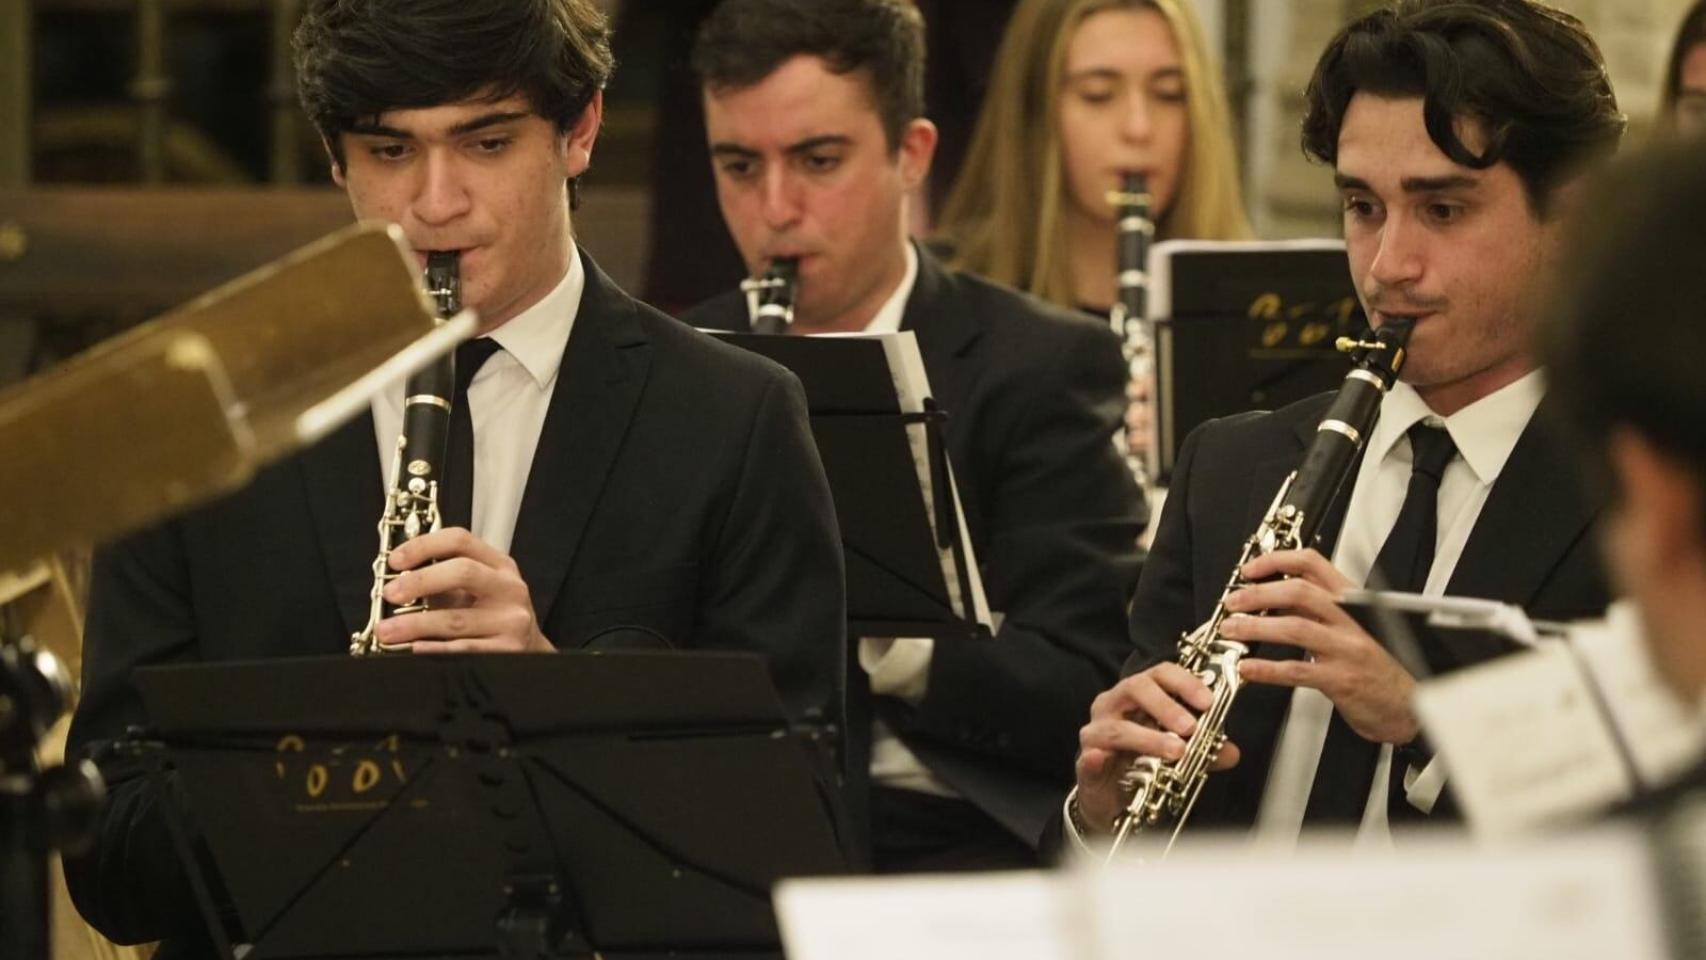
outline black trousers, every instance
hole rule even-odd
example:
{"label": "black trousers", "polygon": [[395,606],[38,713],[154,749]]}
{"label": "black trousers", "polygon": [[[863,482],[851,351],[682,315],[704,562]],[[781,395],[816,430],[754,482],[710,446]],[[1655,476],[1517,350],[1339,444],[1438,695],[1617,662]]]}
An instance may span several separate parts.
{"label": "black trousers", "polygon": [[948,872],[987,870],[1031,869],[1042,865],[1038,852],[1012,834],[976,806],[964,800],[874,785],[870,794],[873,869],[878,873]]}

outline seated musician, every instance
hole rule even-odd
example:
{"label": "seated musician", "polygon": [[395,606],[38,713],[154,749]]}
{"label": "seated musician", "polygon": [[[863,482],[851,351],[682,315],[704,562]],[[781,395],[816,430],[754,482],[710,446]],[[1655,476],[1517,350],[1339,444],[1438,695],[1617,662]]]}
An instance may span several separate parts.
{"label": "seated musician", "polygon": [[[1293,840],[1303,825],[1340,824],[1377,838],[1396,820],[1449,817],[1451,806],[1409,703],[1414,679],[1334,602],[1340,590],[1367,583],[1430,594],[1468,595],[1515,603],[1548,620],[1598,615],[1608,600],[1590,535],[1599,508],[1568,483],[1578,464],[1535,416],[1546,392],[1528,341],[1540,312],[1534,296],[1557,255],[1560,226],[1582,170],[1615,150],[1624,126],[1597,47],[1576,18],[1529,0],[1474,3],[1404,0],[1356,19],[1333,38],[1309,81],[1303,139],[1306,152],[1335,170],[1351,273],[1372,324],[1413,324],[1400,382],[1384,396],[1358,465],[1348,469],[1337,505],[1319,512],[1322,536],[1317,547],[1266,552],[1237,571],[1245,582],[1226,592],[1242,550],[1317,431],[1330,397],[1206,424],[1186,439],[1131,614],[1135,644],[1124,679],[1098,698],[1082,731],[1076,790],[1066,808],[1070,836],[1105,837],[1128,800],[1119,781],[1133,754],[1178,761],[1217,693],[1175,661],[1179,638],[1222,606],[1230,614],[1218,638],[1250,648],[1235,668],[1244,683],[1222,731],[1229,736],[1189,818],[1190,825],[1250,828]],[[1171,834],[1176,816],[1155,829]]]}
{"label": "seated musician", "polygon": [[[1070,777],[1077,725],[1095,692],[1109,684],[1126,649],[1124,609],[1137,569],[1135,542],[1146,517],[1134,480],[1110,441],[1121,419],[1125,372],[1117,340],[1103,324],[941,265],[906,237],[906,198],[927,176],[937,133],[922,112],[923,33],[917,13],[906,0],[727,0],[703,28],[694,59],[704,83],[708,135],[721,209],[750,272],[761,275],[774,257],[798,258],[798,287],[793,334],[905,330],[915,333],[934,395],[947,411],[946,442],[991,608],[1005,615],[992,641],[968,637],[863,639],[857,653],[874,699],[872,823],[875,864],[880,871],[1035,865],[1040,835]],[[744,296],[735,290],[689,311],[682,319],[699,326],[743,331],[750,326]]]}
{"label": "seated musician", "polygon": [[[572,239],[574,184],[589,168],[611,64],[604,16],[592,0],[318,0],[309,4],[295,38],[301,95],[357,216],[398,222],[424,265],[430,252],[457,254],[464,304],[480,313],[480,337],[457,352],[464,383],[454,401],[468,412],[472,463],[445,465],[444,528],[405,542],[390,553],[389,603],[432,597],[436,608],[380,621],[379,642],[421,655],[637,646],[762,653],[795,720],[839,723],[845,623],[842,561],[830,494],[811,439],[799,381],[780,367],[687,328],[629,298]],[[145,719],[131,673],[142,665],[343,653],[367,618],[389,455],[401,428],[402,384],[316,446],[262,472],[247,490],[110,546],[95,559],[86,641],[84,697],[75,717],[72,747],[92,751]],[[112,798],[92,854],[67,865],[78,908],[96,927],[120,942],[166,939],[162,959],[207,951],[200,920],[153,791],[130,765],[106,762]]]}
{"label": "seated musician", "polygon": [[[1127,174],[1142,174],[1156,241],[1175,239],[1233,240],[1249,237],[1225,93],[1189,0],[1023,0],[1008,23],[969,151],[936,224],[939,236],[953,249],[953,266],[1105,318],[1116,301],[1116,275],[1143,266],[1116,259],[1120,211],[1107,198]],[[1134,456],[1147,456],[1153,431],[1147,381],[1132,383],[1125,440]]]}

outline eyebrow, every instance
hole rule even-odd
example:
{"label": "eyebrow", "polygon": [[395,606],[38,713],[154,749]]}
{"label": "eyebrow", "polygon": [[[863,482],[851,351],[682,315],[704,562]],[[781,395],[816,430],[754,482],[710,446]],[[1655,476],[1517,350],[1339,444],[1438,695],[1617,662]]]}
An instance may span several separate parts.
{"label": "eyebrow", "polygon": [[[1433,177],[1407,177],[1400,180],[1400,187],[1406,193],[1431,193],[1451,190],[1472,189],[1479,186],[1480,178],[1462,174],[1450,174]],[[1367,182],[1361,178],[1335,173],[1334,180],[1336,186],[1340,191],[1351,190],[1359,190],[1374,192]]]}
{"label": "eyebrow", "polygon": [[[507,111],[485,114],[454,125],[448,130],[449,136],[459,136],[507,123],[526,118],[530,114],[520,111]],[[398,128],[375,122],[353,124],[349,132],[359,135],[379,136],[402,140],[416,140],[416,134]]]}
{"label": "eyebrow", "polygon": [[[808,152],[826,146],[845,146],[852,142],[850,136],[835,134],[808,138],[785,147],[783,152],[795,155]],[[759,151],[734,143],[720,142],[711,145],[710,151],[715,156],[755,157],[759,155]]]}

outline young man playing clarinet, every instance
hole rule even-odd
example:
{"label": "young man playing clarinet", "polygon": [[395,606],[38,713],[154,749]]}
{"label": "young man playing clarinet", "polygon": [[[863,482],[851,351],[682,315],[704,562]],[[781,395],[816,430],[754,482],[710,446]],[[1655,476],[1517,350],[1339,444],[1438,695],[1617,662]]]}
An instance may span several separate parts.
{"label": "young man playing clarinet", "polygon": [[[1379,838],[1395,820],[1450,818],[1442,768],[1431,759],[1409,702],[1414,679],[1335,602],[1341,590],[1366,583],[1429,594],[1469,595],[1516,603],[1549,620],[1599,615],[1608,599],[1589,536],[1599,509],[1569,482],[1577,464],[1540,423],[1544,387],[1529,345],[1541,281],[1556,258],[1560,224],[1582,169],[1614,152],[1624,126],[1595,44],[1575,18],[1529,0],[1405,0],[1348,24],[1329,45],[1309,83],[1303,141],[1308,154],[1335,169],[1351,273],[1373,326],[1401,319],[1414,323],[1401,382],[1387,394],[1339,505],[1326,516],[1320,548],[1268,553],[1238,571],[1249,585],[1226,596],[1223,638],[1250,648],[1237,670],[1244,683],[1223,730],[1229,736],[1186,827],[1255,827],[1269,837],[1294,840],[1303,826],[1339,824]],[[1120,780],[1134,755],[1177,761],[1214,696],[1202,679],[1175,664],[1178,639],[1215,611],[1245,543],[1318,426],[1329,399],[1321,396],[1272,413],[1211,421],[1187,437],[1130,616],[1135,644],[1124,679],[1097,698],[1082,732],[1076,788],[1065,810],[1068,835],[1096,847],[1128,802]]]}
{"label": "young man playing clarinet", "polygon": [[[797,259],[798,291],[791,333],[913,331],[936,399],[946,411],[946,443],[990,605],[1004,616],[994,638],[862,638],[856,653],[863,675],[849,680],[854,697],[867,684],[873,710],[870,802],[874,865],[883,871],[1034,866],[1039,837],[1070,777],[1076,728],[1093,695],[1111,681],[1127,647],[1124,610],[1138,567],[1137,540],[1146,516],[1135,482],[1111,441],[1123,415],[1126,373],[1118,341],[1106,326],[943,266],[906,236],[908,197],[927,177],[937,131],[922,115],[923,33],[917,10],[906,0],[727,0],[704,26],[694,57],[704,88],[709,143],[723,216],[753,276],[763,274],[775,258]],[[684,315],[694,326],[747,330],[746,298],[733,291]]]}
{"label": "young man playing clarinet", "polygon": [[[452,251],[459,261],[464,305],[480,313],[480,337],[459,350],[456,403],[468,411],[472,462],[449,473],[444,528],[407,541],[389,554],[391,604],[432,596],[436,608],[381,621],[378,640],[418,655],[650,647],[762,653],[791,718],[839,726],[845,621],[841,554],[827,482],[814,452],[799,381],[780,367],[694,331],[628,298],[572,239],[574,185],[590,165],[611,64],[605,18],[592,0],[312,0],[295,37],[301,95],[357,216],[397,222],[420,259]],[[262,472],[248,490],[103,549],[94,565],[84,667],[86,680],[72,745],[95,750],[144,718],[131,672],[142,665],[343,653],[366,620],[387,456],[399,433],[402,385],[313,448]],[[120,942],[166,939],[161,960],[209,951],[185,871],[174,854],[159,795],[132,765],[107,757],[111,799],[92,853],[67,865],[77,906],[97,928]]]}

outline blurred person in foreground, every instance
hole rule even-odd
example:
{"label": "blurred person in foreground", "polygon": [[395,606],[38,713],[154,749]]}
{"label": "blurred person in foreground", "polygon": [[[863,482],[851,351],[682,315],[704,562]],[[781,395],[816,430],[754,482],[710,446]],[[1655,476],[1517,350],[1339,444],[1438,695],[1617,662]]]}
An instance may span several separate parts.
{"label": "blurred person in foreground", "polygon": [[[1542,341],[1562,413],[1610,497],[1602,530],[1609,570],[1620,593],[1634,601],[1655,666],[1668,687],[1706,723],[1706,379],[1699,366],[1706,355],[1706,270],[1706,143],[1697,138],[1670,144],[1621,164],[1586,197],[1568,255],[1571,270],[1558,289]],[[1670,792],[1706,793],[1706,765],[1671,787]]]}

